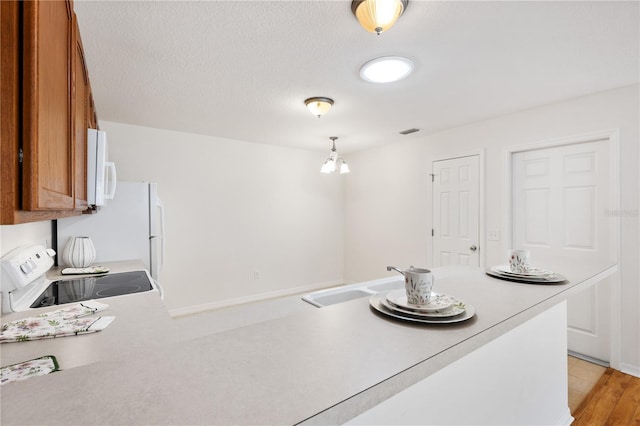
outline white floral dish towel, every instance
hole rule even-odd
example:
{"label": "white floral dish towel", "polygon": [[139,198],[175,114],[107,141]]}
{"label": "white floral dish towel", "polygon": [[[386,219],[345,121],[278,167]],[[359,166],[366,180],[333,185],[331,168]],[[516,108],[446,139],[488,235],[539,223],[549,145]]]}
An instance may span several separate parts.
{"label": "white floral dish towel", "polygon": [[63,275],[86,274],[101,274],[109,272],[109,268],[102,266],[89,266],[91,267],[79,268],[73,268],[69,267],[62,270],[61,273]]}
{"label": "white floral dish towel", "polygon": [[56,358],[53,356],[44,356],[39,358],[0,368],[0,385],[4,385],[10,383],[27,379],[32,377],[45,375],[60,370]]}
{"label": "white floral dish towel", "polygon": [[66,320],[74,319],[93,314],[107,309],[109,305],[92,300],[91,300],[65,306],[64,308],[49,312],[44,313],[37,315],[37,318],[42,318],[61,317]]}
{"label": "white floral dish towel", "polygon": [[3,325],[0,334],[0,343],[16,342],[68,336],[96,332],[104,329],[116,318],[112,316],[102,317],[87,317],[87,316],[106,309],[108,305],[93,301],[79,303],[54,311],[41,314],[36,316],[10,322]]}

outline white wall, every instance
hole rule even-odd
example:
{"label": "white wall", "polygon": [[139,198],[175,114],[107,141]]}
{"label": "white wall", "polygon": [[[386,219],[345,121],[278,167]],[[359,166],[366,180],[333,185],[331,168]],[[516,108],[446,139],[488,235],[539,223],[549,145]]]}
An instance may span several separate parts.
{"label": "white wall", "polygon": [[[109,156],[117,165],[119,181],[140,180],[155,181],[166,210],[166,265],[159,278],[166,292],[165,303],[173,314],[221,306],[226,304],[342,283],[343,269],[343,191],[340,175],[322,175],[318,171],[324,158],[322,154],[307,151],[101,121],[100,127],[108,132]],[[253,279],[256,271],[260,274],[260,279]]]}
{"label": "white wall", "polygon": [[616,128],[620,129],[621,215],[620,265],[622,322],[621,364],[640,372],[640,321],[638,306],[640,301],[639,238],[640,227],[638,175],[639,141],[639,86],[635,85],[595,94],[428,135],[415,135],[405,142],[350,154],[349,159],[353,172],[345,182],[345,280],[355,282],[386,276],[385,266],[389,264],[427,266],[431,263],[431,223],[430,180],[432,160],[483,150],[485,155],[485,229],[501,229],[501,240],[496,242],[481,237],[480,245],[487,265],[503,263],[508,244],[504,238],[506,228],[504,183],[507,157],[506,149],[514,146]]}
{"label": "white wall", "polygon": [[20,246],[34,244],[41,244],[47,247],[51,247],[51,221],[44,221],[40,222],[14,225],[4,225],[0,226],[0,258],[10,251]]}

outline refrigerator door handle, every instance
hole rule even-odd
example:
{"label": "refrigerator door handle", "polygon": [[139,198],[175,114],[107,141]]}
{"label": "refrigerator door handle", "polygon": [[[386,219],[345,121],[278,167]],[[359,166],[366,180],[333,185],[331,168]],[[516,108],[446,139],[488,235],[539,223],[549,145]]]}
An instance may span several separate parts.
{"label": "refrigerator door handle", "polygon": [[160,248],[160,264],[158,270],[159,271],[163,269],[165,262],[165,219],[164,206],[160,198],[156,198],[156,205],[159,211],[160,215],[160,235],[159,233],[161,247]]}
{"label": "refrigerator door handle", "polygon": [[158,281],[152,278],[151,278],[154,284],[157,288],[159,293],[160,299],[160,300],[164,300],[164,292],[162,287]]}

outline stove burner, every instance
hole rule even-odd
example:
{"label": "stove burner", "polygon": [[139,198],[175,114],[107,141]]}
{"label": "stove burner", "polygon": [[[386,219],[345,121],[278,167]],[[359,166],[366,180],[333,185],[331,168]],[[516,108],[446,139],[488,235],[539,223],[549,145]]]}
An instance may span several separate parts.
{"label": "stove burner", "polygon": [[127,285],[123,286],[108,288],[102,290],[96,291],[95,295],[98,297],[109,297],[145,291],[146,290],[141,290],[140,286],[136,285]]}
{"label": "stove burner", "polygon": [[144,271],[136,271],[132,272],[114,273],[108,275],[85,277],[56,281],[50,284],[48,288],[41,294],[31,306],[31,308],[36,308],[55,305],[59,305],[87,300],[130,294],[140,292],[151,291],[153,287],[147,275]]}

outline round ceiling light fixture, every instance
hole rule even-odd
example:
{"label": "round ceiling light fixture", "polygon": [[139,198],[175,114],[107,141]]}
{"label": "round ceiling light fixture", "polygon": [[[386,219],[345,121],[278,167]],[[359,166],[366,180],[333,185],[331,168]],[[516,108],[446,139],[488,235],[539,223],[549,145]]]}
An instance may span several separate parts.
{"label": "round ceiling light fixture", "polygon": [[388,83],[398,81],[408,76],[414,70],[414,63],[408,58],[397,56],[390,56],[386,57],[380,57],[367,62],[360,68],[360,75],[363,80],[375,83]]}
{"label": "round ceiling light fixture", "polygon": [[398,19],[404,12],[407,7],[409,0],[353,0],[351,4],[351,10],[363,28],[370,32],[380,34],[393,26]]}
{"label": "round ceiling light fixture", "polygon": [[313,97],[305,100],[304,102],[310,112],[318,117],[320,117],[328,112],[331,107],[334,103],[333,99],[326,97]]}

